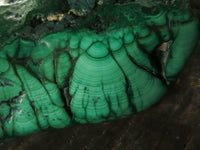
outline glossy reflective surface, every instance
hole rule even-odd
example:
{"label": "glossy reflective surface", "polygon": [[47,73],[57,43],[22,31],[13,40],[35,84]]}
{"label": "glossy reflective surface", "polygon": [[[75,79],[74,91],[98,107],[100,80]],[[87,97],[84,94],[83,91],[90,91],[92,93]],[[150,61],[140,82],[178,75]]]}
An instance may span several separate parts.
{"label": "glossy reflective surface", "polygon": [[5,44],[1,49],[0,54],[0,86],[1,123],[0,134],[2,139],[29,134],[45,130],[49,128],[62,128],[70,126],[77,123],[94,123],[116,119],[147,109],[158,101],[166,92],[169,84],[174,81],[194,48],[198,40],[198,30],[199,24],[197,19],[188,11],[180,8],[163,5],[157,5],[151,8],[141,6],[137,4],[126,4],[124,5],[105,5],[97,9],[85,18],[76,21],[75,26],[69,27],[62,31],[46,35],[38,39],[27,39],[19,36],[14,40]]}

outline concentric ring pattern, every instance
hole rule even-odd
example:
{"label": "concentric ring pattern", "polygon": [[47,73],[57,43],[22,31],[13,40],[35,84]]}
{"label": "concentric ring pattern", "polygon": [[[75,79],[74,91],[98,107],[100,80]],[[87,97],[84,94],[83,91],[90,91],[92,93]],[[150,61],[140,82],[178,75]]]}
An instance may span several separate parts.
{"label": "concentric ring pattern", "polygon": [[0,139],[4,140],[11,137],[21,136],[45,130],[49,128],[62,128],[70,126],[76,123],[95,123],[125,117],[130,114],[139,112],[148,108],[157,102],[166,92],[169,84],[175,79],[193,50],[198,40],[198,20],[188,11],[178,8],[174,8],[166,6],[159,6],[155,7],[156,11],[152,14],[145,10],[138,12],[134,10],[135,5],[130,5],[117,6],[113,12],[110,11],[110,7],[104,7],[100,15],[97,11],[96,21],[101,21],[93,24],[90,23],[79,29],[73,29],[69,28],[62,32],[50,34],[36,41],[27,40],[20,38],[7,45],[0,50]]}

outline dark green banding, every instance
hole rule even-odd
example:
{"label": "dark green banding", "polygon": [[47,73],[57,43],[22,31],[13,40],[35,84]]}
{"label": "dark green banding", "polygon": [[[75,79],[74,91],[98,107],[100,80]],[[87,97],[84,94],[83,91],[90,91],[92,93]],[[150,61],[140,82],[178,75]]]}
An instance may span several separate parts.
{"label": "dark green banding", "polygon": [[102,58],[108,55],[108,48],[103,43],[97,42],[98,43],[94,43],[87,51],[88,55],[92,56],[90,57],[98,58]]}
{"label": "dark green banding", "polygon": [[[166,92],[169,84],[175,79],[192,52],[198,40],[198,35],[199,21],[189,11],[176,7],[172,7],[165,5],[159,5],[149,8],[141,6],[137,4],[128,3],[123,5],[104,5],[97,7],[86,16],[80,16],[76,9],[73,13],[78,16],[64,14],[63,20],[51,22],[41,20],[39,24],[30,25],[30,31],[16,34],[15,40],[8,40],[0,50],[0,139],[1,141],[18,136],[22,136],[46,130],[52,128],[62,128],[70,126],[76,123],[81,124],[103,122],[125,117],[131,114],[139,112],[147,109],[159,101]],[[48,32],[43,36],[42,31]],[[63,27],[63,31],[59,30]]]}
{"label": "dark green banding", "polygon": [[186,61],[192,52],[192,49],[194,49],[198,40],[199,32],[199,23],[197,19],[195,18],[194,17],[191,21],[184,23],[179,23],[179,26],[175,25],[170,26],[171,29],[173,33],[174,41],[170,48],[170,50],[171,58],[169,58],[167,66],[166,71],[167,78],[169,78],[169,80],[174,79],[181,70],[183,67]]}

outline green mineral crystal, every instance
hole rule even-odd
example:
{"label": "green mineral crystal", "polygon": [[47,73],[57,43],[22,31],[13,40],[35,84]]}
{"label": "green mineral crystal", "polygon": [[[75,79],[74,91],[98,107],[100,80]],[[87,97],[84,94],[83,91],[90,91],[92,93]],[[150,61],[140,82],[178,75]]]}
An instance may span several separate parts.
{"label": "green mineral crystal", "polygon": [[[125,117],[132,114],[145,110],[160,100],[167,90],[169,84],[174,81],[192,52],[198,40],[198,30],[199,26],[198,19],[192,15],[189,11],[178,7],[174,7],[159,4],[155,6],[145,7],[134,3],[114,4],[110,2],[93,8],[95,4],[92,0],[90,5],[84,5],[84,9],[92,9],[84,16],[79,16],[70,18],[70,15],[65,15],[68,21],[61,31],[50,32],[49,30],[44,30],[50,27],[50,22],[44,22],[40,24],[40,29],[36,29],[37,25],[25,36],[21,34],[12,40],[5,41],[4,45],[0,50],[0,140],[31,134],[51,128],[62,128],[70,126],[74,124],[96,123]],[[46,32],[45,36],[38,32],[42,30]],[[60,23],[51,25],[52,30],[57,25]]]}

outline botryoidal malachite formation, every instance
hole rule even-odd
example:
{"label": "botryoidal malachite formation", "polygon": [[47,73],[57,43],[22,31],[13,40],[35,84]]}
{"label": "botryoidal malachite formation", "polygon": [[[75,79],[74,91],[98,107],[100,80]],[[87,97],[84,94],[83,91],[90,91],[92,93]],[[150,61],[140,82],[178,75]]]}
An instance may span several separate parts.
{"label": "botryoidal malachite formation", "polygon": [[124,117],[130,114],[139,112],[148,108],[157,102],[167,92],[167,85],[176,78],[195,46],[198,40],[198,20],[191,13],[186,10],[159,5],[153,8],[143,8],[133,4],[125,5],[105,6],[88,15],[84,21],[80,22],[77,26],[69,28],[62,32],[53,33],[34,41],[19,38],[3,47],[0,51],[0,139],[3,140],[17,136],[21,136],[45,130],[49,128],[62,128],[70,126],[76,123],[84,124],[102,122]]}

